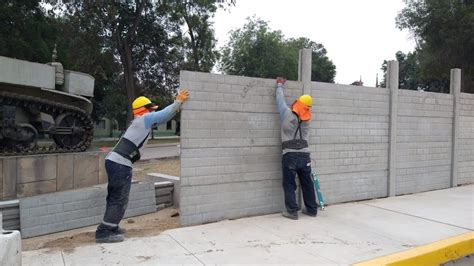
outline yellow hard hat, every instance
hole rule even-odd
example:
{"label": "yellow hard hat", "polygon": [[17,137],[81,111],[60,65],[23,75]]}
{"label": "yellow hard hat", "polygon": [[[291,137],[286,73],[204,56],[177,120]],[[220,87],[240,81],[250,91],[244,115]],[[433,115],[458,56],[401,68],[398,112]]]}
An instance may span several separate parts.
{"label": "yellow hard hat", "polygon": [[147,106],[148,105],[152,104],[151,100],[146,97],[142,96],[140,96],[133,101],[132,105],[132,109],[136,109]]}
{"label": "yellow hard hat", "polygon": [[312,97],[309,95],[303,95],[299,97],[298,100],[307,106],[310,107],[312,106]]}

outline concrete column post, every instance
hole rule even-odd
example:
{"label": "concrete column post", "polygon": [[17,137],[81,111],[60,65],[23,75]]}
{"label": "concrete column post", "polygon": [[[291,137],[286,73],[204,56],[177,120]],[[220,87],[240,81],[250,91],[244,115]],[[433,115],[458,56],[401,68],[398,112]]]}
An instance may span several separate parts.
{"label": "concrete column post", "polygon": [[310,82],[311,82],[312,60],[312,50],[310,49],[304,48],[306,49],[300,49],[299,54],[299,62],[298,77],[298,81],[302,82],[303,84],[303,94],[311,94],[311,87]]}
{"label": "concrete column post", "polygon": [[450,92],[453,96],[453,122],[452,147],[451,173],[450,187],[457,187],[458,173],[459,137],[460,125],[460,104],[461,82],[461,69],[451,69],[450,76]]}
{"label": "concrete column post", "polygon": [[398,106],[397,108],[398,102],[399,76],[399,66],[398,61],[393,60],[388,62],[387,79],[386,83],[390,92],[390,112],[389,133],[390,139],[389,139],[388,178],[388,197],[396,196],[396,179],[397,175],[396,171],[397,151],[397,126]]}
{"label": "concrete column post", "polygon": [[[306,94],[311,95],[311,82],[312,60],[312,50],[310,49],[305,48],[299,50],[299,54],[298,77],[298,81],[302,82],[303,88],[303,93],[301,94]],[[298,189],[299,194],[298,197],[298,204],[300,208],[304,208],[302,203],[303,201],[301,189]]]}

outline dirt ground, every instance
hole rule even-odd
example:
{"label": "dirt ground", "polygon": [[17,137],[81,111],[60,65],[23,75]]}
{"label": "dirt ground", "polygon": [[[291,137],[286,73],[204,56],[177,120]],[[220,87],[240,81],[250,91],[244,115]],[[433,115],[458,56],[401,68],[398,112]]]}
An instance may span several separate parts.
{"label": "dirt ground", "polygon": [[[41,249],[46,248],[53,250],[63,250],[65,251],[72,250],[77,247],[95,244],[95,233],[96,225],[42,236],[40,236],[22,240],[22,248],[24,251]],[[123,219],[119,225],[126,230],[125,238],[137,237],[141,237],[157,235],[166,230],[180,227],[178,210],[174,208],[167,208],[154,213],[140,216]],[[134,169],[133,178],[137,180],[142,180],[144,175],[151,172],[156,173],[161,173],[175,176],[179,176],[179,158],[167,158],[165,159],[156,159],[140,162],[134,165]]]}
{"label": "dirt ground", "polygon": [[154,159],[143,161],[139,161],[134,165],[133,174],[133,179],[141,181],[146,173],[160,173],[173,176],[180,176],[180,161],[179,157],[173,157],[175,158]]}

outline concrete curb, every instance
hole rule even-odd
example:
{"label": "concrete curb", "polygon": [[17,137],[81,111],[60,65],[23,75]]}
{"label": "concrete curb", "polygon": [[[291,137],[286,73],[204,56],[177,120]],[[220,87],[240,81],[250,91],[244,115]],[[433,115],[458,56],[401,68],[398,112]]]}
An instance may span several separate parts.
{"label": "concrete curb", "polygon": [[422,246],[417,247],[406,251],[396,253],[371,260],[353,264],[355,266],[384,265],[438,265],[466,257],[466,256],[474,254],[474,232],[470,232]]}

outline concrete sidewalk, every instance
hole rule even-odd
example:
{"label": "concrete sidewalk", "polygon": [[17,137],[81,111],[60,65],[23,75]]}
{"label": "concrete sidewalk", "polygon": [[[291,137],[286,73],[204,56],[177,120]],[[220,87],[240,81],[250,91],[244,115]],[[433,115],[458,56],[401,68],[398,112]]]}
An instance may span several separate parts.
{"label": "concrete sidewalk", "polygon": [[279,264],[346,265],[386,255],[444,239],[474,230],[474,185],[404,196],[330,206],[315,219],[301,214],[299,220],[295,221],[284,218],[279,214],[255,217],[175,229],[167,231],[158,236],[128,239],[122,243],[85,246],[70,250],[58,251],[42,250],[23,252],[23,265],[36,265],[145,264],[155,265],[160,264],[226,264],[230,263]]}

